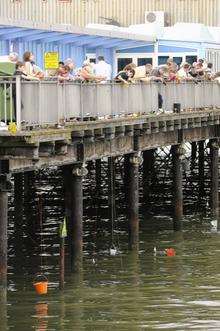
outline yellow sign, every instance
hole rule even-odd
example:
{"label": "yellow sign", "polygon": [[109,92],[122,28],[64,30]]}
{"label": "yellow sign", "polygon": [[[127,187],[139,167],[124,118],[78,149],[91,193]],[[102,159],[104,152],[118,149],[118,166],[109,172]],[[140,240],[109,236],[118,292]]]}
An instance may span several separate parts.
{"label": "yellow sign", "polygon": [[44,55],[44,65],[46,70],[49,69],[57,69],[59,64],[59,53],[57,52],[46,52]]}

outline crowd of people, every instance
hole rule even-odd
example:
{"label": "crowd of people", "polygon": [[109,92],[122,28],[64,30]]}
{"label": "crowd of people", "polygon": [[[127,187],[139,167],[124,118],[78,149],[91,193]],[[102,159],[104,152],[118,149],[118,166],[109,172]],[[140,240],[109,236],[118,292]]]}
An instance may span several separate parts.
{"label": "crowd of people", "polygon": [[112,79],[112,66],[106,62],[104,56],[99,56],[97,63],[90,62],[89,60],[85,60],[80,68],[76,68],[73,60],[69,58],[64,61],[60,61],[57,69],[44,71],[35,64],[34,54],[28,51],[24,53],[22,62],[19,59],[18,54],[12,52],[9,56],[9,60],[15,63],[16,68],[15,75],[19,75],[26,80],[35,80],[39,81],[45,79],[57,80],[61,83],[66,81],[85,82],[105,83],[112,80],[117,83],[128,84],[138,82],[138,81],[147,82],[155,81],[164,83],[172,81],[176,82],[185,81],[192,81],[197,82],[203,80],[209,80],[207,81],[217,80],[220,84],[220,72],[213,72],[213,63],[208,63],[204,60],[200,59],[192,64],[186,62],[178,66],[172,58],[168,58],[166,63],[155,68],[151,64],[147,64],[144,66],[138,67],[133,63],[129,64]]}

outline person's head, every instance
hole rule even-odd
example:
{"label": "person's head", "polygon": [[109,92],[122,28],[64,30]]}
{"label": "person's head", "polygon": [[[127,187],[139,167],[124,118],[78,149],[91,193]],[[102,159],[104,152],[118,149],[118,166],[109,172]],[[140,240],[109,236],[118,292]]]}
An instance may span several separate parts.
{"label": "person's head", "polygon": [[128,69],[130,70],[126,70],[127,74],[129,78],[133,78],[135,75],[135,70],[133,69]]}
{"label": "person's head", "polygon": [[146,64],[145,67],[146,74],[149,74],[152,70],[153,67],[152,64]]}
{"label": "person's head", "polygon": [[186,62],[185,62],[182,67],[184,70],[185,71],[189,71],[190,69],[190,64]]}
{"label": "person's head", "polygon": [[75,65],[72,59],[71,58],[67,58],[64,62],[64,65],[66,65],[71,69],[69,70],[73,70],[75,67]]}
{"label": "person's head", "polygon": [[208,62],[210,63],[207,64],[207,68],[212,69],[213,67],[213,63]]}
{"label": "person's head", "polygon": [[198,59],[198,63],[201,63],[203,66],[204,60],[205,59]]}
{"label": "person's head", "polygon": [[18,62],[19,57],[18,53],[12,52],[9,54],[9,61],[13,62],[14,63]]}
{"label": "person's head", "polygon": [[203,63],[202,62],[198,62],[196,65],[196,68],[200,69],[203,68]]}
{"label": "person's head", "polygon": [[34,61],[34,56],[32,52],[28,51],[26,51],[23,55],[23,61],[26,62],[30,62]]}
{"label": "person's head", "polygon": [[136,68],[136,65],[133,63],[130,63],[126,65],[123,70],[126,70],[124,71],[134,69]]}
{"label": "person's head", "polygon": [[63,66],[64,66],[64,62],[63,61],[59,61],[58,66],[59,68]]}
{"label": "person's head", "polygon": [[68,65],[63,65],[65,66],[60,66],[58,70],[58,73],[62,75],[68,74],[70,71],[70,69]]}
{"label": "person's head", "polygon": [[98,56],[98,61],[105,61],[105,60],[104,56]]}
{"label": "person's head", "polygon": [[19,71],[24,72],[25,71],[25,67],[23,62],[19,61],[17,63],[16,61],[15,69]]}
{"label": "person's head", "polygon": [[168,71],[168,66],[166,65],[161,65],[158,69],[160,76],[164,76],[164,77],[168,76],[169,70]]}

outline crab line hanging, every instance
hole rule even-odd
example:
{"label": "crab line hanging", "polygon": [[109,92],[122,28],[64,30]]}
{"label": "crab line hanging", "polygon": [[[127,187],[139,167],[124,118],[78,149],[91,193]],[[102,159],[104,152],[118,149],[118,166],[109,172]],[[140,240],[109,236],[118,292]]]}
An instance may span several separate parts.
{"label": "crab line hanging", "polygon": [[43,274],[42,269],[43,271],[43,249],[44,251],[43,242],[43,210],[42,195],[40,192],[38,202],[38,210],[40,229],[40,272],[36,274],[36,275],[34,278],[33,284],[36,291],[38,295],[47,294],[48,288],[48,281],[47,277]]}

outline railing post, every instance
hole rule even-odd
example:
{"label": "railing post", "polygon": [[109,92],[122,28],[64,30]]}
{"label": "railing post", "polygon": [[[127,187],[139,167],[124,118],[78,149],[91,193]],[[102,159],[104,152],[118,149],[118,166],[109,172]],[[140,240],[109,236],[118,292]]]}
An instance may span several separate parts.
{"label": "railing post", "polygon": [[18,74],[16,77],[16,118],[17,130],[21,130],[21,78]]}
{"label": "railing post", "polygon": [[83,112],[84,114],[83,105],[83,90],[82,81],[80,84],[80,116],[82,121],[83,119]]}

